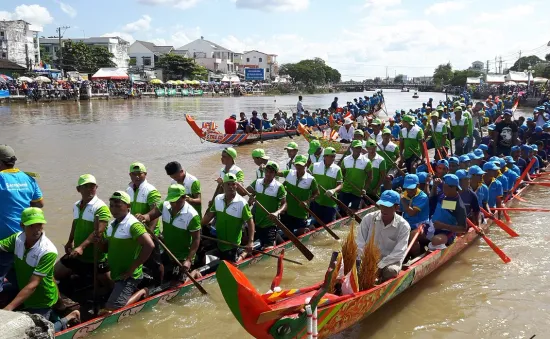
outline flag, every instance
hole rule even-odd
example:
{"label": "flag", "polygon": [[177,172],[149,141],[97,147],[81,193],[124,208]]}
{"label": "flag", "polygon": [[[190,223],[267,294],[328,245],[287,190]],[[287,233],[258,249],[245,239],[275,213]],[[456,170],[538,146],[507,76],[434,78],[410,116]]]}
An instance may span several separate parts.
{"label": "flag", "polygon": [[[342,295],[346,295],[350,294],[359,292],[359,287],[357,271],[356,262],[354,262],[353,265],[352,269],[348,274],[343,277],[342,281],[341,292],[342,290]],[[343,273],[343,264],[342,266],[342,270],[341,270]]]}

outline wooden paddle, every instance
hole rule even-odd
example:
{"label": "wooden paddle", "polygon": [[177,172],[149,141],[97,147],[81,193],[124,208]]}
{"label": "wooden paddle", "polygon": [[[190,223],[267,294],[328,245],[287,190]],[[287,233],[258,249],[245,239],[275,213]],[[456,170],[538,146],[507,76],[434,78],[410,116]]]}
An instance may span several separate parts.
{"label": "wooden paddle", "polygon": [[[369,201],[369,202],[372,206],[376,206],[376,202],[373,200],[367,195],[362,195],[362,199],[363,198]],[[352,181],[348,181],[346,182],[352,186],[352,187],[360,192],[362,192],[362,190],[351,182]]]}
{"label": "wooden paddle", "polygon": [[[331,195],[331,199],[337,203],[341,208],[345,210],[348,216],[353,217],[359,224],[363,220],[346,205],[341,201],[335,197]],[[318,186],[324,192],[328,191],[325,188],[318,184]]]}
{"label": "wooden paddle", "polygon": [[516,237],[520,235],[518,234],[506,224],[492,215],[492,214],[482,208],[480,208],[485,217],[492,219],[498,226],[512,237]]}
{"label": "wooden paddle", "polygon": [[201,293],[205,295],[209,293],[204,289],[202,285],[195,280],[188,270],[185,270],[183,265],[168,248],[148,227],[144,227],[151,236],[154,239],[159,243],[160,243],[170,258],[183,270],[185,275],[190,279],[195,286]]}
{"label": "wooden paddle", "polygon": [[424,226],[423,224],[418,226],[417,231],[413,237],[406,250],[404,258],[405,256],[406,258],[408,254],[416,241],[421,233],[423,232],[423,228]]}
{"label": "wooden paddle", "polygon": [[550,212],[550,209],[534,208],[511,208],[506,207],[502,208],[492,208],[492,210],[503,211],[508,211],[527,212]]}
{"label": "wooden paddle", "polygon": [[307,205],[307,204],[297,198],[293,193],[288,190],[286,192],[300,204],[317,222],[318,223],[335,239],[339,240],[340,239],[338,235],[330,228],[314,213],[312,211]]}
{"label": "wooden paddle", "polygon": [[[314,257],[313,253],[279,220],[277,219],[274,221],[278,228],[282,230],[285,235],[308,260],[312,260]],[[271,213],[261,204],[256,200],[255,204],[260,208],[267,214]],[[243,190],[246,195],[250,197],[250,193],[245,189],[243,188],[241,184],[237,182],[237,187],[239,187]]]}
{"label": "wooden paddle", "polygon": [[[203,235],[200,237],[208,240],[215,241],[219,243],[229,245],[238,248],[246,249],[246,247],[244,246],[235,244],[228,241],[223,240]],[[271,254],[271,253],[253,249],[252,252],[257,253],[275,258],[280,258],[280,256]],[[304,265],[300,262],[285,258],[282,259],[284,260],[295,264],[302,265]]]}
{"label": "wooden paddle", "polygon": [[[427,165],[429,173],[433,175],[435,174],[435,172],[432,167],[430,161],[428,152],[427,145],[425,141],[423,141],[423,148],[425,159],[425,161]],[[413,151],[417,156],[420,160],[420,156],[416,154],[417,153]]]}
{"label": "wooden paddle", "polygon": [[497,255],[502,259],[504,263],[509,263],[511,260],[505,253],[486,236],[478,226],[477,226],[468,219],[466,218],[468,225],[474,229],[486,242]]}
{"label": "wooden paddle", "polygon": [[533,158],[527,166],[521,175],[516,181],[512,189],[513,190],[510,190],[509,194],[505,200],[505,202],[509,201],[515,197],[514,193],[520,185],[532,167],[536,161],[536,158],[533,157]]}
{"label": "wooden paddle", "polygon": [[385,159],[389,160],[402,176],[404,176],[407,174],[401,170],[394,160],[392,160],[382,147],[377,142],[377,146],[380,150],[385,155]]}
{"label": "wooden paddle", "polygon": [[526,184],[531,185],[538,185],[546,187],[550,187],[550,182],[526,182]]}
{"label": "wooden paddle", "polygon": [[[94,265],[93,270],[93,308],[94,316],[97,316],[99,312],[99,306],[97,301],[98,291],[98,266],[97,268],[99,257],[99,245],[94,242],[93,253],[93,261]],[[99,236],[99,216],[95,215],[94,218],[94,230],[95,236]]]}

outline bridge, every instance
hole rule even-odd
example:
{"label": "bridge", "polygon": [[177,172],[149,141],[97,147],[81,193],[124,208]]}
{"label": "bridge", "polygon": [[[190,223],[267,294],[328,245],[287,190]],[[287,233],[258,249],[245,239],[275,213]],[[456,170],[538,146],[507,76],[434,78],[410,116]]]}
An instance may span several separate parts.
{"label": "bridge", "polygon": [[351,82],[341,82],[343,83],[332,84],[332,88],[336,90],[350,92],[356,92],[373,91],[377,89],[400,89],[406,88],[412,91],[417,90],[422,92],[425,91],[435,91],[435,85],[409,83],[411,84],[382,84]]}

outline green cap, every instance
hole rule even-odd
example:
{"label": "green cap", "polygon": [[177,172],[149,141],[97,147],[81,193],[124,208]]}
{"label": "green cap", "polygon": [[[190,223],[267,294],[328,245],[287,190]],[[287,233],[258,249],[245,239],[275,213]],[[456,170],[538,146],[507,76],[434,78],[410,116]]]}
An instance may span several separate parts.
{"label": "green cap", "polygon": [[371,125],[381,125],[381,120],[377,118],[375,119],[371,122]]}
{"label": "green cap", "polygon": [[364,136],[364,132],[360,129],[358,129],[354,131],[354,135],[359,135]]}
{"label": "green cap", "polygon": [[435,111],[431,113],[430,116],[431,117],[435,117],[439,118],[439,113],[436,111]]}
{"label": "green cap", "polygon": [[375,140],[373,139],[368,139],[366,142],[366,147],[377,147],[377,144]]}
{"label": "green cap", "polygon": [[287,149],[298,150],[298,146],[297,143],[293,142],[289,142],[285,148],[285,150]]}
{"label": "green cap", "polygon": [[28,207],[23,210],[21,216],[21,223],[25,226],[29,226],[35,224],[45,224],[47,223],[43,212],[42,209],[35,207]]}
{"label": "green cap", "polygon": [[223,178],[223,182],[225,183],[232,182],[237,182],[237,178],[236,178],[235,174],[231,173],[226,173]]}
{"label": "green cap", "polygon": [[266,167],[270,167],[276,172],[280,171],[279,170],[279,166],[276,162],[272,161],[268,161],[266,165]]}
{"label": "green cap", "polygon": [[130,169],[129,172],[131,173],[138,172],[147,173],[147,171],[145,165],[139,162],[135,162],[130,165]]}
{"label": "green cap", "polygon": [[403,121],[406,122],[410,123],[414,123],[414,118],[412,116],[408,115],[404,115],[402,118]]}
{"label": "green cap", "polygon": [[332,147],[328,147],[324,149],[324,155],[334,155],[336,154],[336,150]]}
{"label": "green cap", "polygon": [[12,147],[11,147],[7,145],[4,144],[0,145],[0,161],[2,161],[6,163],[14,163],[17,159],[15,155],[15,153]]}
{"label": "green cap", "polygon": [[270,159],[269,158],[266,154],[264,149],[258,148],[259,149],[254,149],[252,152],[252,157],[255,158],[260,158],[266,160]]}
{"label": "green cap", "polygon": [[120,200],[124,202],[129,205],[131,203],[131,199],[129,195],[124,191],[115,191],[111,197],[110,196],[110,200]]}
{"label": "green cap", "polygon": [[382,134],[391,134],[391,130],[387,128],[385,128],[382,130]]}
{"label": "green cap", "polygon": [[363,146],[363,142],[360,140],[353,140],[351,144],[352,149],[353,148],[358,147],[362,148]]}
{"label": "green cap", "polygon": [[169,186],[167,195],[166,200],[166,201],[171,202],[175,202],[180,199],[180,198],[186,194],[184,185],[179,184],[173,184]]}
{"label": "green cap", "polygon": [[309,147],[308,154],[314,154],[321,146],[320,147],[320,142],[317,140],[313,140],[309,143]]}
{"label": "green cap", "polygon": [[458,106],[454,108],[455,113],[456,112],[458,111],[462,112],[462,107]]}
{"label": "green cap", "polygon": [[96,179],[93,175],[89,174],[83,174],[85,175],[81,175],[78,180],[77,186],[81,186],[90,183],[97,184]]}
{"label": "green cap", "polygon": [[460,102],[456,101],[453,103],[453,106],[459,106],[460,104]]}
{"label": "green cap", "polygon": [[222,151],[224,152],[230,156],[233,160],[235,160],[237,156],[237,152],[234,148],[230,147],[226,148]]}
{"label": "green cap", "polygon": [[440,105],[441,106],[437,106],[437,111],[439,111],[443,112],[444,111],[444,107]]}
{"label": "green cap", "polygon": [[307,156],[303,155],[297,155],[294,159],[294,164],[296,165],[300,165],[305,166],[308,160]]}

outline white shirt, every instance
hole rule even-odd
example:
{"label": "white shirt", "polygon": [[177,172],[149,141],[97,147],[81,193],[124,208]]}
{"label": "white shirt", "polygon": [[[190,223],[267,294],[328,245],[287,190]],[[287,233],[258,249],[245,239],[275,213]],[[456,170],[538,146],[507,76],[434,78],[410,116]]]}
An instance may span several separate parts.
{"label": "white shirt", "polygon": [[382,269],[387,266],[393,264],[397,264],[402,265],[405,258],[410,232],[410,225],[404,218],[396,214],[391,224],[385,226],[382,220],[380,211],[376,211],[368,214],[363,218],[356,236],[356,242],[358,249],[358,259],[361,259],[364,247],[367,245],[373,230],[375,230],[375,244],[379,247],[381,255],[381,259],[378,264],[378,268]]}
{"label": "white shirt", "polygon": [[276,126],[281,129],[285,129],[286,127],[286,122],[284,118],[280,118],[279,120],[276,120]]}
{"label": "white shirt", "polygon": [[366,119],[364,116],[360,115],[356,120],[358,124],[362,126],[366,126],[367,117]]}
{"label": "white shirt", "polygon": [[345,126],[341,126],[338,132],[339,135],[341,139],[343,139],[351,141],[353,138],[355,129],[354,128],[352,124],[349,129],[350,130],[346,130]]}
{"label": "white shirt", "polygon": [[298,101],[297,104],[297,112],[304,112],[304,110],[303,105],[301,101]]}

